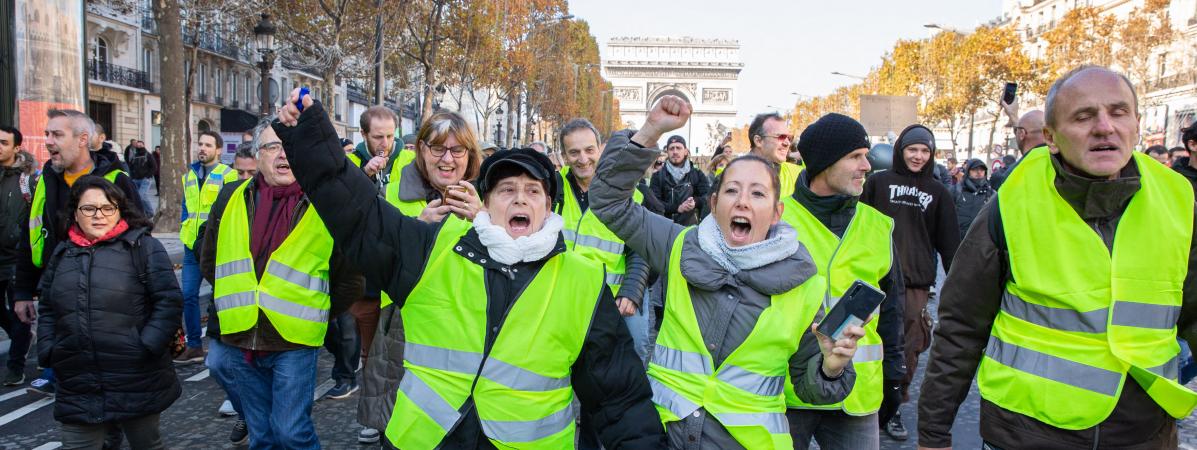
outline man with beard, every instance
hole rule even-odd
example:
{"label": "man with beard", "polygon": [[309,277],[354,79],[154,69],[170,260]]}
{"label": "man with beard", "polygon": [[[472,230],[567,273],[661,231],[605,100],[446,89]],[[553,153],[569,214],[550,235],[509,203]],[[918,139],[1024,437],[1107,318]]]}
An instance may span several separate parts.
{"label": "man with beard", "polygon": [[[22,234],[28,238],[21,240],[13,295],[18,319],[30,324],[37,316],[34,298],[39,295],[38,289],[44,264],[65,234],[60,218],[60,212],[69,202],[71,184],[83,176],[90,174],[100,175],[112,182],[125,194],[132,208],[139,209],[141,204],[138,193],[129,176],[121,171],[115,152],[89,152],[92,140],[96,134],[94,122],[82,112],[71,110],[49,110],[45,135],[45,147],[51,158],[43,166],[41,179],[33,195],[28,222],[22,228]],[[30,383],[30,390],[51,396],[55,391],[53,371],[46,368],[41,377]]]}
{"label": "man with beard", "polygon": [[673,135],[667,141],[666,149],[667,157],[663,170],[658,170],[653,176],[650,184],[653,195],[664,203],[664,216],[671,219],[676,223],[688,226],[697,224],[706,214],[710,187],[708,178],[698,167],[694,167],[689,159],[690,154],[684,138],[678,135]]}

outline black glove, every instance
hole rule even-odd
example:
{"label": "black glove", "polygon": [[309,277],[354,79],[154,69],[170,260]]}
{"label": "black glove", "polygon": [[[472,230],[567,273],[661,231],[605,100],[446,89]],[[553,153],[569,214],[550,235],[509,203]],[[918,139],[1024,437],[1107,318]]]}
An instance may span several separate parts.
{"label": "black glove", "polygon": [[879,423],[883,426],[890,421],[897,412],[903,401],[902,388],[901,390],[902,380],[898,379],[886,379],[884,382],[882,402],[878,413]]}

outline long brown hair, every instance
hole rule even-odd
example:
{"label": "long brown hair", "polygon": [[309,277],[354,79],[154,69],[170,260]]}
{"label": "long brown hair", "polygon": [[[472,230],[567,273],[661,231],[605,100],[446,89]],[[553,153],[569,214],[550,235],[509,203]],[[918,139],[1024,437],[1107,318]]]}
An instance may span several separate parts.
{"label": "long brown hair", "polygon": [[[475,133],[463,117],[454,112],[444,111],[433,114],[423,123],[417,135],[417,141],[425,146],[430,146],[443,144],[452,135],[460,144],[468,149],[467,169],[462,180],[471,181],[476,179],[479,173],[482,159],[481,150]],[[420,152],[425,151],[417,144],[417,156],[414,161],[424,181],[428,180],[427,169]]]}

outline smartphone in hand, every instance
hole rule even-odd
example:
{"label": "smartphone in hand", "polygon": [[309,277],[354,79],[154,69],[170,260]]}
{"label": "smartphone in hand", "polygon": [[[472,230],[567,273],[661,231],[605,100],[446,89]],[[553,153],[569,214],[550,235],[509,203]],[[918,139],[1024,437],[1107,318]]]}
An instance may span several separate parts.
{"label": "smartphone in hand", "polygon": [[817,327],[816,332],[824,336],[837,340],[842,337],[845,329],[849,326],[861,326],[879,306],[885,297],[884,293],[878,289],[858,279],[849,288]]}
{"label": "smartphone in hand", "polygon": [[1011,82],[1007,82],[1004,88],[1003,99],[1003,103],[1008,104],[1013,104],[1016,99],[1017,87],[1017,83]]}

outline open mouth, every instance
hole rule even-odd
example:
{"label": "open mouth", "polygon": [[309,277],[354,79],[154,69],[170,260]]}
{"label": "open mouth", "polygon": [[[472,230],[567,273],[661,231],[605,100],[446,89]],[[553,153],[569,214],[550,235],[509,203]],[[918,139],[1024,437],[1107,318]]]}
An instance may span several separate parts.
{"label": "open mouth", "polygon": [[529,216],[524,214],[515,214],[509,220],[509,228],[512,232],[517,234],[525,232],[529,229],[531,222]]}
{"label": "open mouth", "polygon": [[281,163],[276,165],[276,170],[283,171],[290,171],[290,167],[288,163]]}
{"label": "open mouth", "polygon": [[745,239],[750,235],[752,226],[749,220],[744,217],[732,217],[730,224],[730,229],[732,237],[738,239]]}
{"label": "open mouth", "polygon": [[1110,144],[1101,144],[1103,145],[1098,145],[1090,148],[1090,151],[1096,151],[1100,152],[1109,151],[1113,151],[1115,152],[1119,150],[1117,146]]}
{"label": "open mouth", "polygon": [[446,178],[451,177],[455,171],[455,167],[451,166],[443,165],[438,165],[436,167],[441,177]]}

